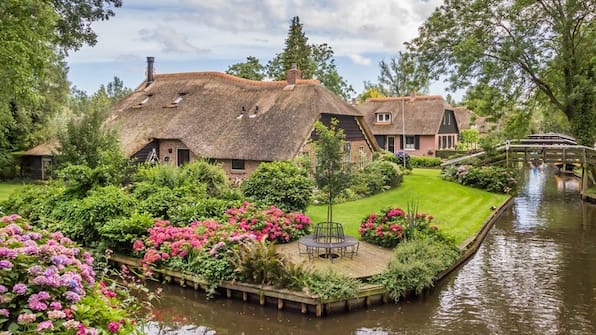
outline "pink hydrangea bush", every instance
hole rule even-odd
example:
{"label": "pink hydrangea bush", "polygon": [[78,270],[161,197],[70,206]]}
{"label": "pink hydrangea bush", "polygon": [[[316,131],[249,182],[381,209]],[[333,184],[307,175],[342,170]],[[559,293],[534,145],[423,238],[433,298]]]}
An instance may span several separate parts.
{"label": "pink hydrangea bush", "polygon": [[310,218],[301,213],[285,213],[280,209],[274,206],[270,206],[269,208],[264,210],[260,209],[248,202],[244,202],[240,208],[233,208],[226,211],[226,215],[230,224],[235,225],[244,232],[255,234],[256,238],[260,240],[263,238],[273,242],[284,243],[297,239],[307,234],[309,228],[311,223]]}
{"label": "pink hydrangea bush", "polygon": [[92,266],[94,261],[90,254],[80,249],[69,239],[58,232],[38,231],[16,214],[0,218],[0,333],[13,334],[49,333],[72,334],[128,334],[137,333],[135,323],[128,318],[126,312],[118,307],[119,301],[116,294],[95,282],[95,274]]}
{"label": "pink hydrangea bush", "polygon": [[436,231],[437,227],[431,224],[433,217],[429,215],[421,213],[416,213],[412,218],[400,208],[389,208],[381,211],[381,214],[372,213],[362,221],[359,230],[360,234],[365,241],[378,245],[391,248],[395,247],[398,243],[404,239],[412,237],[418,233],[430,231]]}
{"label": "pink hydrangea bush", "polygon": [[259,209],[246,201],[240,208],[232,208],[225,212],[229,222],[221,223],[210,220],[201,222],[196,221],[185,227],[172,226],[169,221],[156,220],[154,227],[148,229],[149,236],[143,240],[136,240],[133,245],[133,252],[143,258],[142,262],[148,268],[157,265],[175,265],[180,268],[180,262],[188,261],[189,254],[196,254],[202,252],[208,252],[210,256],[222,258],[231,248],[235,248],[241,240],[251,239],[282,243],[294,240],[306,234],[311,223],[310,218],[301,213],[286,213],[274,206],[264,209]]}

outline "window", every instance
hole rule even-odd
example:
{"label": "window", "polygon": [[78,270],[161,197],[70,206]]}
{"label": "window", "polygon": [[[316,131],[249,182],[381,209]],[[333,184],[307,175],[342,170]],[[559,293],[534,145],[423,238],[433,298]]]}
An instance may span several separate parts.
{"label": "window", "polygon": [[439,136],[439,149],[452,149],[454,148],[456,143],[456,139],[455,135],[441,135],[443,136]]}
{"label": "window", "polygon": [[133,108],[140,108],[149,101],[152,96],[152,94],[149,94],[145,96],[137,105],[133,106]]}
{"label": "window", "polygon": [[176,105],[181,102],[186,94],[187,93],[179,93],[178,97],[175,99],[174,99],[172,103],[175,105]]}
{"label": "window", "polygon": [[382,123],[392,122],[391,121],[391,114],[389,113],[377,113],[377,122]]}
{"label": "window", "polygon": [[177,149],[177,166],[180,166],[190,161],[190,153],[189,149]]}
{"label": "window", "polygon": [[445,110],[443,120],[443,125],[451,125],[452,119],[452,114],[453,112],[449,110]]}
{"label": "window", "polygon": [[364,146],[360,146],[359,149],[359,158],[360,156],[359,164],[359,168],[362,170],[364,168],[364,164],[366,156],[364,150]]}
{"label": "window", "polygon": [[415,150],[416,147],[415,142],[415,136],[410,135],[406,135],[405,138],[405,149],[408,150]]}
{"label": "window", "polygon": [[395,153],[395,137],[393,136],[387,136],[387,145],[386,149],[390,152]]}
{"label": "window", "polygon": [[239,160],[233,159],[232,162],[232,170],[244,170],[245,168],[245,161],[243,160]]}

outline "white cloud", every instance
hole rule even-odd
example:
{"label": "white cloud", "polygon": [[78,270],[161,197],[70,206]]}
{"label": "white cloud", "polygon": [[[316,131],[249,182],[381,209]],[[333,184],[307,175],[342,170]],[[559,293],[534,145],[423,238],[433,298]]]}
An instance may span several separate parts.
{"label": "white cloud", "polygon": [[[187,70],[213,70],[213,63],[233,63],[245,60],[247,56],[255,56],[265,63],[283,49],[291,18],[298,15],[310,43],[327,43],[333,48],[336,57],[345,60],[356,67],[343,69],[347,78],[352,70],[362,77],[369,67],[371,72],[364,78],[353,76],[353,83],[374,79],[377,73],[374,67],[378,59],[389,58],[404,48],[403,43],[415,37],[418,28],[442,0],[270,0],[125,0],[123,7],[115,10],[116,15],[107,21],[93,23],[93,29],[98,35],[98,43],[93,47],[85,47],[69,56],[68,63],[73,64],[127,63],[142,67],[146,56],[155,56],[157,63],[164,67],[167,62],[193,62],[195,67]],[[197,63],[208,61],[209,65],[202,66]]]}
{"label": "white cloud", "polygon": [[371,63],[371,59],[358,54],[350,54],[349,57],[355,64],[366,65],[370,65]]}
{"label": "white cloud", "polygon": [[162,48],[161,50],[167,53],[188,53],[201,54],[209,52],[211,51],[209,49],[197,47],[190,43],[188,38],[185,34],[177,32],[176,30],[170,27],[160,26],[154,29],[141,29],[139,32],[142,40],[147,42],[159,44]]}

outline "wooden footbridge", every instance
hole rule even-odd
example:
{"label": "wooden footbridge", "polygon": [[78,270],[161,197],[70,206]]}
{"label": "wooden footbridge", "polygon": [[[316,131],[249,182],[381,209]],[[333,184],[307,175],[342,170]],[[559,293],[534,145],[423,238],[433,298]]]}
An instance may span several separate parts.
{"label": "wooden footbridge", "polygon": [[446,161],[441,165],[444,167],[466,164],[473,162],[479,165],[501,165],[512,166],[512,164],[522,162],[537,165],[541,163],[549,163],[558,166],[565,171],[567,168],[572,166],[581,168],[582,190],[586,190],[593,185],[596,185],[596,149],[585,146],[577,145],[576,141],[572,138],[561,134],[536,134],[524,139],[512,140],[500,145],[496,146],[494,153],[490,155],[483,151],[454,159]]}

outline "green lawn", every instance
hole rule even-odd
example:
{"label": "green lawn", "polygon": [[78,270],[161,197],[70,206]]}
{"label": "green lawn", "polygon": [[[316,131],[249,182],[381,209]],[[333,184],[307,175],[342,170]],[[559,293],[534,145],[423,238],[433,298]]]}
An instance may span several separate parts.
{"label": "green lawn", "polygon": [[[399,207],[407,211],[408,200],[418,201],[419,211],[434,216],[433,221],[441,230],[454,237],[458,244],[473,236],[480,228],[482,224],[489,216],[492,211],[491,206],[499,206],[509,197],[506,195],[489,193],[481,190],[465,187],[456,183],[441,180],[439,170],[425,169],[414,169],[413,173],[404,177],[404,182],[398,188],[360,200],[333,205],[333,221],[343,223],[346,234],[359,237],[358,230],[361,220],[373,212],[377,212],[386,207]],[[308,207],[306,213],[315,223],[326,220],[327,207],[322,205]]]}
{"label": "green lawn", "polygon": [[0,183],[0,201],[3,201],[7,199],[12,193],[18,189],[23,188],[25,185],[21,183]]}

